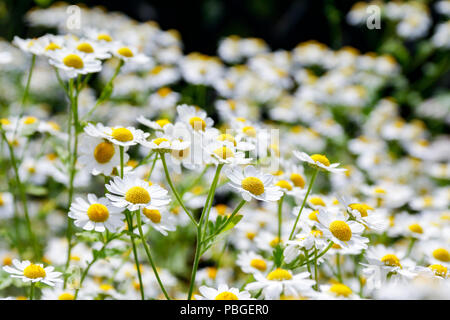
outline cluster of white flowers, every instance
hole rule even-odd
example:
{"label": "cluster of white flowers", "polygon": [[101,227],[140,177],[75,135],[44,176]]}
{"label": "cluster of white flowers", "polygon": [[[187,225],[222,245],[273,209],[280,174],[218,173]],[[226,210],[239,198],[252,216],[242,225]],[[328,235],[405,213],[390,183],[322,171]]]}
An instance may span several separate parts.
{"label": "cluster of white flowers", "polygon": [[[0,98],[8,107],[0,120],[2,173],[6,177],[0,186],[0,220],[7,238],[0,247],[5,273],[30,284],[29,298],[56,299],[214,299],[218,300],[281,299],[450,298],[450,187],[450,138],[424,121],[431,120],[448,127],[449,112],[445,95],[421,101],[412,115],[406,116],[399,101],[383,93],[405,80],[401,66],[392,55],[361,52],[349,46],[334,50],[316,41],[302,42],[291,50],[273,50],[261,39],[230,36],[219,41],[217,57],[195,52],[183,55],[181,36],[174,30],[162,31],[155,22],[139,23],[122,14],[107,12],[98,8],[81,8],[82,29],[67,29],[67,4],[60,4],[30,11],[27,16],[30,24],[59,29],[60,35],[47,34],[33,39],[14,38],[13,45],[0,41],[0,70],[23,79],[26,94],[22,101],[17,85],[0,74],[0,92],[13,90]],[[397,34],[409,40],[424,37],[432,24],[428,8],[415,2],[384,4],[384,15],[397,22]],[[448,23],[431,38],[435,46],[448,51]],[[350,24],[361,24],[367,4],[357,3],[347,16]],[[11,296],[9,288],[18,283],[1,276],[1,296]],[[438,12],[448,15],[448,1],[439,1]]]}

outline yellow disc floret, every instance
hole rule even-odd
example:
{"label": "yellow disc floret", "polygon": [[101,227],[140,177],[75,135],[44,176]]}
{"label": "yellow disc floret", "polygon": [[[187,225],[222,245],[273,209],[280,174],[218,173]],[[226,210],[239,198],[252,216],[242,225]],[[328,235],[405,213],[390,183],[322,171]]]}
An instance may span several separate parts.
{"label": "yellow disc floret", "polygon": [[52,42],[50,43],[45,47],[45,51],[55,51],[53,50],[61,49],[61,47],[57,44]]}
{"label": "yellow disc floret", "polygon": [[30,279],[44,278],[46,276],[46,272],[45,271],[41,266],[35,264],[31,264],[25,268],[23,272],[24,276]]}
{"label": "yellow disc floret", "polygon": [[265,190],[263,182],[258,178],[254,177],[247,177],[242,180],[241,185],[244,190],[246,190],[255,195],[259,195],[263,194]]}
{"label": "yellow disc floret", "polygon": [[78,50],[85,53],[93,53],[94,51],[94,50],[91,44],[87,43],[88,42],[84,42],[79,44],[78,44],[76,48]]}
{"label": "yellow disc floret", "polygon": [[329,226],[329,228],[332,234],[338,239],[345,242],[350,240],[352,236],[352,232],[350,227],[349,226],[346,222],[339,220],[337,220],[332,222]]}
{"label": "yellow disc floret", "polygon": [[161,118],[163,119],[159,119],[155,121],[162,129],[165,125],[170,124],[170,121],[166,118]]}
{"label": "yellow disc floret", "polygon": [[360,203],[352,203],[354,204],[350,204],[349,207],[354,210],[357,210],[361,215],[361,217],[365,217],[368,215],[367,212],[368,210],[372,210],[374,209],[370,206],[366,204]]}
{"label": "yellow disc floret", "polygon": [[445,262],[450,262],[450,255],[449,251],[444,248],[437,248],[439,249],[435,249],[432,254],[434,258],[440,261]]}
{"label": "yellow disc floret", "polygon": [[154,223],[160,223],[161,219],[161,214],[159,210],[155,209],[150,209],[144,208],[143,210],[143,214]]}
{"label": "yellow disc floret", "polygon": [[396,255],[392,254],[387,254],[381,258],[381,262],[385,263],[384,264],[384,265],[392,267],[401,267],[400,261],[398,257]]}
{"label": "yellow disc floret", "polygon": [[97,203],[90,205],[90,206],[87,211],[87,214],[90,220],[96,222],[104,222],[108,219],[109,215],[109,211],[107,207],[105,205],[98,203]]}
{"label": "yellow disc floret", "polygon": [[317,154],[313,154],[311,157],[312,160],[316,162],[318,162],[327,167],[330,165],[330,161],[328,159],[325,155]]}
{"label": "yellow disc floret", "polygon": [[440,276],[445,278],[447,274],[448,270],[448,268],[442,265],[438,264],[434,264],[429,266],[429,268],[433,271],[435,275]]}
{"label": "yellow disc floret", "polygon": [[336,295],[339,296],[347,297],[351,295],[352,294],[352,290],[347,286],[343,284],[339,283],[336,283],[331,286],[329,290]]}
{"label": "yellow disc floret", "polygon": [[223,292],[219,294],[215,297],[215,300],[238,300],[238,298],[234,293],[226,291]]}
{"label": "yellow disc floret", "polygon": [[71,67],[77,69],[81,69],[84,67],[84,63],[80,56],[79,56],[75,54],[68,54],[63,60],[64,65],[68,66],[66,67]]}
{"label": "yellow disc floret", "polygon": [[115,153],[115,149],[113,144],[108,142],[100,142],[102,143],[98,144],[94,150],[94,157],[97,162],[102,164],[107,163],[111,160]]}
{"label": "yellow disc floret", "polygon": [[422,234],[423,232],[423,228],[417,223],[409,225],[409,230],[415,233]]}
{"label": "yellow disc floret", "polygon": [[111,42],[112,40],[111,36],[107,34],[101,33],[102,34],[98,34],[97,39],[98,40],[102,40],[107,42]]}
{"label": "yellow disc floret", "polygon": [[131,131],[125,128],[115,128],[117,129],[113,129],[111,135],[114,139],[119,141],[122,142],[127,142],[133,140],[133,135]]}
{"label": "yellow disc floret", "polygon": [[204,131],[206,127],[206,123],[202,118],[195,116],[190,118],[189,123],[195,131],[196,130],[200,130]]}
{"label": "yellow disc floret", "polygon": [[260,271],[265,271],[267,268],[267,264],[263,259],[255,258],[250,261],[250,266]]}
{"label": "yellow disc floret", "polygon": [[236,142],[235,138],[230,134],[220,134],[217,139],[219,141],[227,141],[233,143],[233,144],[235,147],[237,143]]}
{"label": "yellow disc floret", "polygon": [[134,204],[145,204],[149,202],[151,200],[149,192],[144,188],[139,186],[134,186],[136,187],[132,187],[126,192],[125,196],[125,200]]}
{"label": "yellow disc floret", "polygon": [[131,49],[127,47],[122,47],[118,49],[117,52],[119,55],[129,58],[133,57],[134,55]]}
{"label": "yellow disc floret", "polygon": [[252,126],[246,126],[242,128],[242,132],[247,135],[251,137],[256,137],[256,131],[254,127]]}
{"label": "yellow disc floret", "polygon": [[279,188],[281,188],[289,190],[289,191],[292,190],[293,187],[292,186],[287,180],[281,180],[279,181],[274,185],[281,187]]}
{"label": "yellow disc floret", "polygon": [[288,280],[292,279],[292,274],[287,270],[281,268],[277,268],[268,274],[267,277],[268,280],[279,281]]}
{"label": "yellow disc floret", "polygon": [[234,152],[229,148],[225,146],[218,148],[213,151],[213,153],[217,155],[219,157],[225,160],[225,159],[234,157]]}
{"label": "yellow disc floret", "polygon": [[294,186],[302,188],[304,188],[305,184],[305,180],[304,180],[303,176],[297,173],[292,173],[290,176],[290,180],[293,182]]}
{"label": "yellow disc floret", "polygon": [[59,295],[58,300],[74,300],[74,295],[70,293],[63,293]]}

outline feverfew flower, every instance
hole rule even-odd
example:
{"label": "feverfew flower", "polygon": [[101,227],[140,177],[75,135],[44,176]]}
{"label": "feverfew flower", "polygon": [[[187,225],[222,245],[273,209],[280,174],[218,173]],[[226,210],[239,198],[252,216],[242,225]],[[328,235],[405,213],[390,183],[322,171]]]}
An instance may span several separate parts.
{"label": "feverfew flower", "polygon": [[15,258],[12,262],[13,267],[9,266],[4,266],[3,270],[11,274],[11,277],[22,279],[23,282],[41,282],[50,286],[53,286],[57,283],[62,281],[61,277],[62,273],[53,271],[55,267],[49,266],[44,268],[42,264],[34,264],[27,260],[21,262]]}

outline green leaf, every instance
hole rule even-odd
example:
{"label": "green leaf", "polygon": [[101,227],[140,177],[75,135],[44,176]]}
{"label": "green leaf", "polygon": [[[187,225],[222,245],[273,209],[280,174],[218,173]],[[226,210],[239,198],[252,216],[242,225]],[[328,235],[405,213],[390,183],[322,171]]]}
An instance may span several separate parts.
{"label": "green leaf", "polygon": [[233,228],[243,217],[243,215],[239,215],[239,213],[237,216],[236,214],[228,224],[220,233],[223,233]]}
{"label": "green leaf", "polygon": [[283,260],[283,249],[281,245],[279,244],[274,248],[273,252],[273,256],[274,264],[275,264],[277,268],[282,266]]}
{"label": "green leaf", "polygon": [[47,189],[43,187],[38,186],[28,185],[26,189],[26,193],[33,196],[42,196],[47,195]]}

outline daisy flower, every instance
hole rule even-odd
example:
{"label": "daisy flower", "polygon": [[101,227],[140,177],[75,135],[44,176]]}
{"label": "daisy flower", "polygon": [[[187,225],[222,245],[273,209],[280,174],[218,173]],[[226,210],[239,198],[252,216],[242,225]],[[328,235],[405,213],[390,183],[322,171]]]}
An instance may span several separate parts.
{"label": "daisy flower", "polygon": [[83,52],[72,50],[63,49],[63,50],[52,51],[49,55],[49,63],[59,69],[63,71],[65,75],[69,78],[74,78],[80,75],[85,75],[91,73],[95,73],[101,71],[102,67],[101,65],[101,61],[96,59],[96,57],[87,54]]}
{"label": "daisy flower", "polygon": [[131,62],[137,64],[143,64],[147,63],[151,61],[149,57],[144,54],[138,52],[136,48],[122,44],[122,43],[117,42],[113,44],[112,43],[110,50],[111,53],[118,58],[125,61],[126,62]]}
{"label": "daisy flower", "polygon": [[176,230],[176,220],[174,216],[168,212],[166,208],[160,209],[152,209],[142,208],[142,214],[144,222],[148,223],[155,229],[164,235],[168,235],[167,231],[172,231]]}
{"label": "daisy flower", "polygon": [[370,239],[360,236],[364,230],[364,226],[356,221],[349,220],[340,212],[332,214],[332,212],[319,209],[319,214],[316,215],[319,222],[317,226],[323,233],[324,237],[343,247],[358,247],[367,248],[367,243]]}
{"label": "daisy flower", "polygon": [[69,214],[69,217],[75,220],[74,223],[77,227],[83,228],[85,230],[93,230],[99,232],[104,232],[106,228],[110,231],[114,232],[119,228],[125,224],[122,222],[123,215],[121,214],[122,210],[114,206],[104,197],[98,198],[93,194],[87,194],[87,201],[79,197],[72,203]]}
{"label": "daisy flower", "polygon": [[247,252],[243,251],[244,252],[240,252],[237,258],[236,263],[241,268],[243,272],[252,274],[257,273],[264,273],[268,270],[270,270],[272,266],[272,262],[268,261],[261,256],[251,251]]}
{"label": "daisy flower", "polygon": [[178,120],[184,122],[187,126],[193,130],[202,132],[209,128],[213,126],[214,122],[211,118],[207,117],[207,113],[203,110],[195,107],[196,106],[190,106],[185,104],[177,106]]}
{"label": "daisy flower", "polygon": [[98,41],[94,41],[89,39],[72,39],[72,41],[68,41],[67,46],[70,49],[84,54],[89,55],[97,59],[101,59],[101,60],[110,58],[112,56],[109,52],[109,47],[104,43]]}
{"label": "daisy flower", "polygon": [[241,291],[237,288],[230,288],[225,284],[220,284],[217,289],[205,286],[201,286],[199,289],[201,295],[195,295],[195,299],[200,300],[252,300],[250,294],[246,291]]}
{"label": "daisy flower", "polygon": [[154,130],[156,130],[163,131],[166,125],[171,124],[170,120],[166,118],[161,118],[153,121],[148,119],[141,115],[137,118],[137,120],[138,122]]}
{"label": "daisy flower", "polygon": [[293,153],[296,158],[307,163],[314,168],[324,171],[336,173],[345,171],[348,169],[342,168],[337,168],[339,165],[339,163],[335,163],[331,164],[327,157],[324,155],[318,154],[314,154],[310,156],[304,152],[300,152],[294,149]]}
{"label": "daisy flower", "polygon": [[262,290],[262,295],[268,300],[279,299],[281,294],[292,296],[305,295],[312,290],[312,286],[315,282],[309,279],[309,272],[304,272],[293,275],[291,271],[281,268],[277,268],[269,273],[266,277],[259,273],[254,274],[256,281],[248,284],[245,288],[246,290],[251,291]]}
{"label": "daisy flower", "polygon": [[139,143],[147,138],[151,134],[145,133],[140,129],[136,129],[133,127],[107,127],[100,123],[94,125],[90,123],[85,127],[85,132],[91,136],[98,137],[106,139],[116,145],[124,147],[128,147]]}
{"label": "daisy flower", "polygon": [[253,160],[250,158],[246,158],[244,152],[236,150],[233,144],[229,142],[225,142],[213,141],[205,146],[204,149],[205,153],[209,156],[208,162],[211,162],[215,164],[219,164],[240,165],[247,164]]}
{"label": "daisy flower", "polygon": [[357,300],[361,298],[356,294],[353,291],[350,287],[344,284],[340,283],[336,283],[332,284],[321,285],[320,288],[322,299],[328,299],[335,300],[348,299]]}
{"label": "daisy flower", "polygon": [[11,277],[18,278],[22,279],[23,282],[41,282],[50,286],[55,286],[55,283],[62,282],[61,277],[62,273],[53,271],[55,267],[49,266],[44,268],[42,264],[34,264],[27,260],[21,262],[15,258],[12,262],[13,267],[9,266],[4,266],[3,270],[11,274]]}
{"label": "daisy flower", "polygon": [[109,192],[106,196],[111,201],[114,206],[121,208],[125,208],[131,211],[139,210],[145,208],[152,210],[153,209],[161,210],[170,203],[170,199],[168,196],[168,191],[157,185],[149,185],[149,183],[129,173],[122,178],[116,176],[106,187]]}
{"label": "daisy flower", "polygon": [[276,201],[280,199],[283,194],[279,187],[273,184],[273,176],[269,174],[265,174],[258,170],[253,166],[246,166],[243,171],[237,168],[226,168],[228,169],[224,172],[231,181],[229,185],[240,192],[244,200],[249,201],[253,198],[263,201]]}
{"label": "daisy flower", "polygon": [[[105,139],[92,137],[88,135],[85,135],[80,137],[79,152],[78,150],[79,156],[78,160],[82,166],[84,166],[88,171],[94,175],[103,174],[106,176],[110,176],[114,168],[120,165],[120,155],[119,146]],[[129,158],[127,153],[124,153],[124,163],[128,162]]]}

